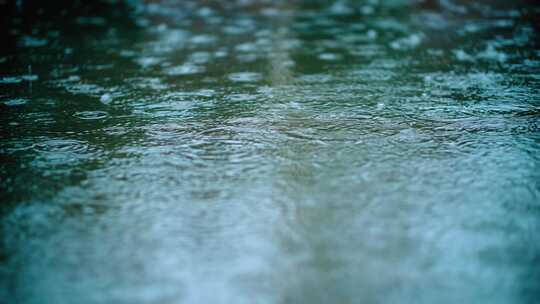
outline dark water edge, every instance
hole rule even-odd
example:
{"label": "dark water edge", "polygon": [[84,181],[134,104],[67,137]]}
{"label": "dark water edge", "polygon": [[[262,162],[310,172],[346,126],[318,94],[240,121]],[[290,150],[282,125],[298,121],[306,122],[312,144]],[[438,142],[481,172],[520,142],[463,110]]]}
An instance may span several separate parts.
{"label": "dark water edge", "polygon": [[235,1],[0,1],[0,290],[0,303],[540,303],[540,39],[540,6],[534,1]]}

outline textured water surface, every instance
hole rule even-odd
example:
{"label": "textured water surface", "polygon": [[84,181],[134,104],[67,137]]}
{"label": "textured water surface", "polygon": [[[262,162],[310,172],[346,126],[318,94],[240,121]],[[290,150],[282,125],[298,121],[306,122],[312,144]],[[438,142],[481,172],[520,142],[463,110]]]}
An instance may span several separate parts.
{"label": "textured water surface", "polygon": [[0,3],[3,12],[0,67],[0,303],[492,303],[539,303],[540,287],[540,7],[533,1],[275,1],[224,1],[68,2],[48,5],[24,1]]}

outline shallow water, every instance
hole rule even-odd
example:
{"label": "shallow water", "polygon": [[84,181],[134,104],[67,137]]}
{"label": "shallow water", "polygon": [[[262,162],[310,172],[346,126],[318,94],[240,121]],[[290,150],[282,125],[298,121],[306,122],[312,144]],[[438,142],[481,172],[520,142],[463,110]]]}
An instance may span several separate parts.
{"label": "shallow water", "polygon": [[23,1],[5,4],[2,35],[5,45],[0,54],[0,220],[0,303],[538,303],[540,291],[540,81],[539,6],[532,1],[371,1],[360,2],[236,1],[156,1],[120,3],[61,4],[44,7]]}

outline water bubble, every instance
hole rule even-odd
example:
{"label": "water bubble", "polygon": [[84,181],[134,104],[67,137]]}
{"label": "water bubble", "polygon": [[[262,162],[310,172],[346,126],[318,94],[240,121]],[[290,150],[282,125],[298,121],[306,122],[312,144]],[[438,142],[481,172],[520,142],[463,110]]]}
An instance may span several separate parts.
{"label": "water bubble", "polygon": [[101,102],[105,104],[109,104],[111,103],[113,99],[111,94],[107,93],[103,94],[100,98],[100,102]]}

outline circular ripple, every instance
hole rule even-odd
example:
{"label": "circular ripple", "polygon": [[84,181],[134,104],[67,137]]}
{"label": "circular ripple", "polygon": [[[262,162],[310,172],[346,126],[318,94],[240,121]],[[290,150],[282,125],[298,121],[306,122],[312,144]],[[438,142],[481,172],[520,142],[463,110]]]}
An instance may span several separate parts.
{"label": "circular ripple", "polygon": [[72,116],[85,120],[97,120],[107,118],[109,114],[107,112],[103,111],[83,111],[81,112],[77,112]]}
{"label": "circular ripple", "polygon": [[88,145],[82,141],[66,139],[51,139],[53,140],[48,140],[41,143],[38,143],[33,146],[34,150],[40,152],[63,153],[69,153],[82,152],[88,150]]}
{"label": "circular ripple", "polygon": [[8,106],[19,106],[24,105],[26,104],[28,100],[24,98],[16,98],[4,102],[5,105]]}

